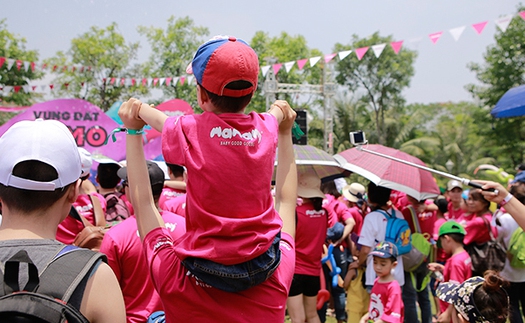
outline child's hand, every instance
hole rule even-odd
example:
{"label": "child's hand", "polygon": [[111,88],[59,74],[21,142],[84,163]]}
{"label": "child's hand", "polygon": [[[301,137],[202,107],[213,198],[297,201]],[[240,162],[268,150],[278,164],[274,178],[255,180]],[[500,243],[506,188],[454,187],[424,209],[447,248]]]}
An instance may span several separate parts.
{"label": "child's hand", "polygon": [[279,131],[285,132],[289,132],[293,126],[296,117],[296,113],[289,105],[286,101],[282,100],[276,100],[272,106],[270,112],[275,115],[280,111],[282,116],[282,119],[276,116],[278,120],[282,120],[279,123]]}
{"label": "child's hand", "polygon": [[122,121],[125,127],[129,129],[141,129],[146,124],[143,120],[138,117],[138,115],[142,102],[134,98],[132,98],[125,102],[121,105],[119,109],[118,114]]}
{"label": "child's hand", "polygon": [[444,267],[442,264],[436,263],[429,263],[427,266],[430,271],[443,271]]}

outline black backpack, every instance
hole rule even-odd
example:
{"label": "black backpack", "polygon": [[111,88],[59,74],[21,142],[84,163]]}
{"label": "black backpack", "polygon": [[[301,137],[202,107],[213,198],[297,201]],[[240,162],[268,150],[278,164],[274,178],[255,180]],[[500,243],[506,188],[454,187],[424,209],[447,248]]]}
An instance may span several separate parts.
{"label": "black backpack", "polygon": [[[72,246],[64,246],[48,264],[39,277],[38,270],[24,249],[19,251],[5,262],[4,272],[0,272],[0,322],[24,323],[28,322],[41,323],[90,323],[81,313],[78,308],[69,303],[71,296],[86,276],[91,274],[93,267],[100,259],[105,260],[105,255],[88,250]],[[26,263],[29,278],[25,287],[21,290],[18,282],[20,266],[21,263]]]}

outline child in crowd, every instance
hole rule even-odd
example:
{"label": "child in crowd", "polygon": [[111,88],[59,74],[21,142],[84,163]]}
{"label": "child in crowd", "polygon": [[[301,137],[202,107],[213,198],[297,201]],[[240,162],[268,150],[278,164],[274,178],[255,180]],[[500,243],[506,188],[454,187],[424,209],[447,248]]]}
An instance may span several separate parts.
{"label": "child in crowd", "polygon": [[[445,265],[437,263],[429,263],[429,269],[433,271],[442,273],[444,282],[450,282],[460,284],[472,276],[471,263],[470,257],[464,248],[463,241],[466,234],[464,227],[454,220],[450,220],[442,224],[439,230],[439,237],[437,241],[438,248],[443,248],[443,250],[451,256],[446,261]],[[451,318],[451,306],[445,302],[440,302],[440,310],[441,314],[438,318],[438,322],[448,322]]]}
{"label": "child in crowd", "polygon": [[397,260],[398,254],[397,247],[392,243],[384,241],[377,244],[369,255],[373,257],[373,266],[377,277],[371,290],[369,310],[361,319],[361,323],[383,322],[392,323],[402,323],[404,319],[404,306],[402,300],[402,294],[401,287],[392,273],[393,269],[397,266]]}
{"label": "child in crowd", "polygon": [[234,37],[217,36],[199,47],[187,72],[194,74],[197,82],[197,102],[204,112],[199,115],[189,115],[170,117],[156,109],[133,99],[128,101],[137,120],[142,120],[162,133],[162,152],[167,163],[186,166],[188,177],[186,212],[187,235],[176,245],[175,252],[192,274],[209,285],[226,291],[237,292],[250,288],[267,280],[279,265],[280,257],[279,245],[282,222],[274,207],[270,188],[274,166],[278,129],[289,107],[284,101],[277,101],[267,113],[244,113],[257,86],[259,66],[257,54],[247,43]]}

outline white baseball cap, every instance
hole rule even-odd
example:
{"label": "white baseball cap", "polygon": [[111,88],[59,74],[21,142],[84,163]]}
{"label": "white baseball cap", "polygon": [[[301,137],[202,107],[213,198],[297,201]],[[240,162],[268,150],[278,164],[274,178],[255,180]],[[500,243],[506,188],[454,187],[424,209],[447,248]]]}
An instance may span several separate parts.
{"label": "white baseball cap", "polygon": [[[82,172],[80,155],[75,141],[69,129],[59,121],[38,119],[33,121],[28,120],[17,122],[0,137],[0,151],[2,155],[0,162],[0,183],[6,186],[35,191],[53,191],[57,188],[61,188],[78,180]],[[37,160],[52,166],[58,172],[58,178],[52,181],[46,182],[37,181],[18,177],[12,174],[13,168],[22,161]]]}
{"label": "white baseball cap", "polygon": [[80,154],[81,160],[81,168],[82,170],[81,177],[83,177],[90,174],[90,171],[93,163],[93,159],[91,153],[84,148],[78,146],[78,150]]}

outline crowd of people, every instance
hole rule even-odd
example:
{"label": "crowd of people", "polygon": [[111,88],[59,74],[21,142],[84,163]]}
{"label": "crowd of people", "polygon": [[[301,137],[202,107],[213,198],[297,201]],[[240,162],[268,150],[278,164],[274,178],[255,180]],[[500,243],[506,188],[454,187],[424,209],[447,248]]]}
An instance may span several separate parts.
{"label": "crowd of people", "polygon": [[[404,193],[370,183],[366,186],[343,178],[323,182],[314,172],[297,172],[291,138],[296,112],[284,101],[277,100],[267,113],[243,113],[257,85],[259,64],[255,52],[244,42],[233,37],[216,37],[200,46],[188,70],[197,80],[197,100],[204,114],[171,118],[137,99],[130,99],[118,110],[126,132],[126,166],[111,160],[94,160],[88,152],[78,146],[67,127],[54,120],[22,121],[12,126],[0,139],[0,151],[4,152],[0,164],[0,198],[1,204],[0,263],[26,262],[40,274],[59,257],[86,252],[83,248],[69,248],[89,223],[100,226],[103,237],[83,271],[70,273],[78,282],[69,295],[52,295],[67,302],[90,322],[283,322],[287,314],[293,323],[325,322],[330,312],[338,322],[360,323],[377,322],[399,323],[404,322],[522,322],[525,293],[525,270],[507,257],[503,271],[476,271],[471,262],[470,247],[496,240],[508,248],[517,230],[525,225],[525,172],[520,172],[508,188],[493,182],[481,182],[483,189],[465,189],[459,181],[450,180],[443,195],[431,200],[418,200]],[[415,268],[407,269],[407,257],[395,243],[387,240],[389,218],[406,220],[412,234],[422,234],[432,249]],[[168,169],[166,174],[157,163],[144,159],[142,130],[146,123],[162,133],[162,150]],[[31,270],[21,271],[15,284],[4,280],[0,295],[26,290],[34,278]],[[0,320],[22,317],[24,313],[4,312],[0,297]],[[278,161],[273,191],[271,185],[276,150]],[[96,177],[89,179],[93,161],[99,161]],[[323,302],[319,296],[324,289],[331,296]],[[28,256],[20,258],[20,249]]]}

